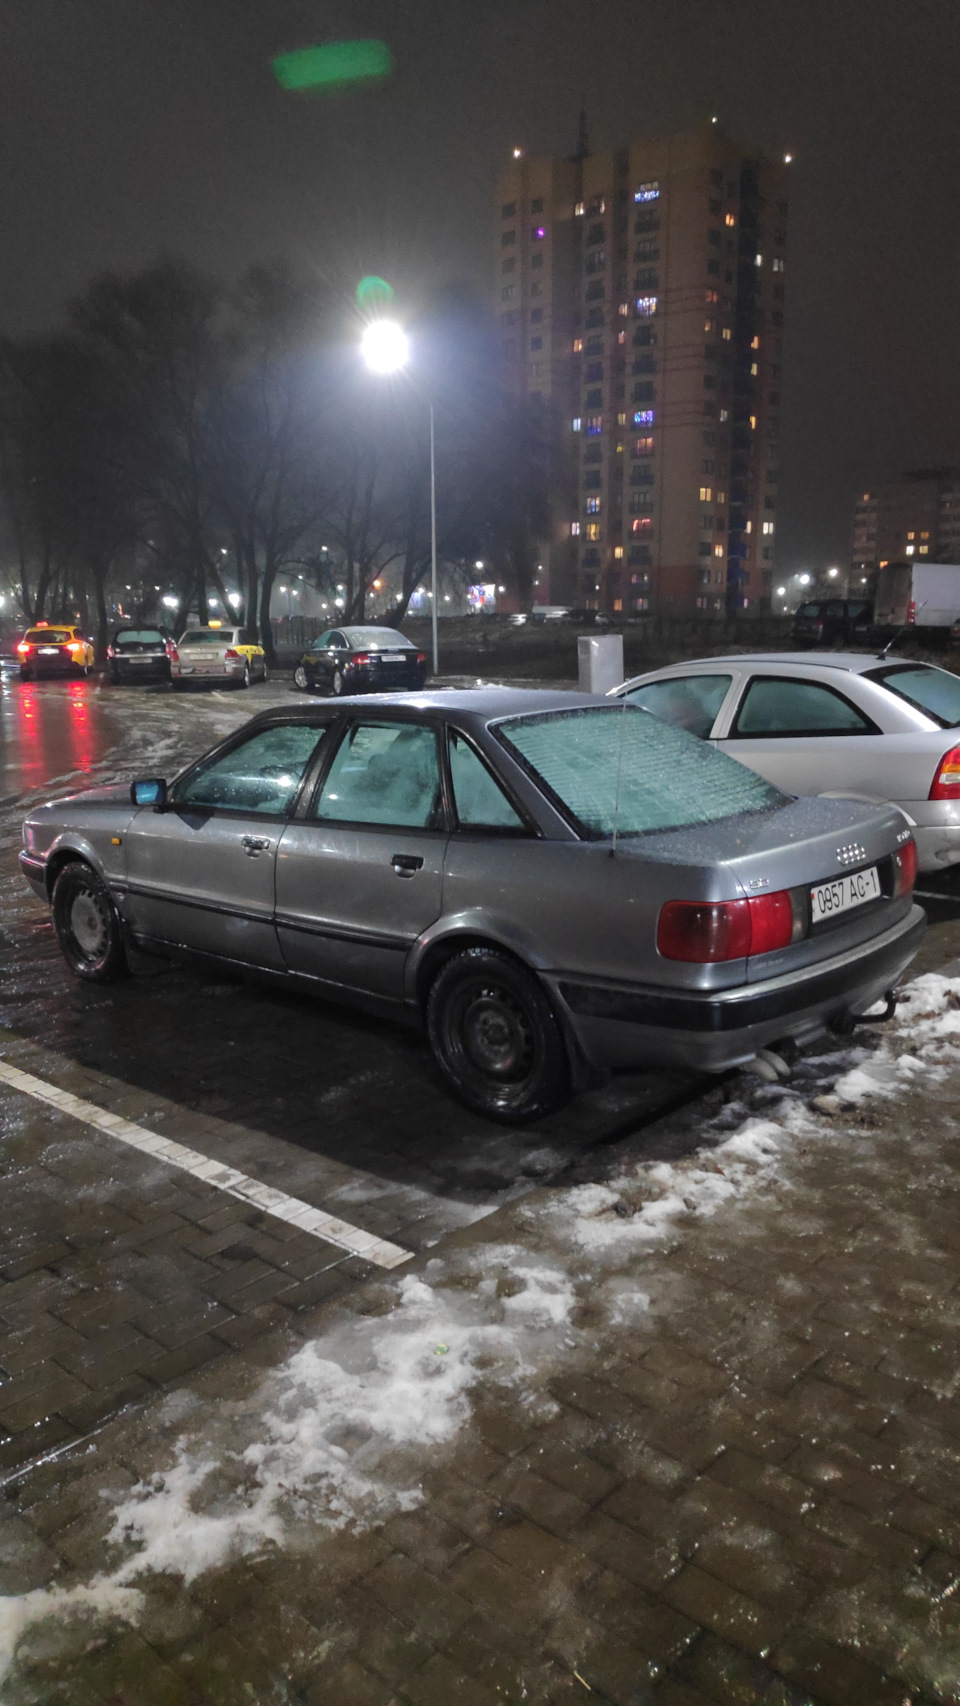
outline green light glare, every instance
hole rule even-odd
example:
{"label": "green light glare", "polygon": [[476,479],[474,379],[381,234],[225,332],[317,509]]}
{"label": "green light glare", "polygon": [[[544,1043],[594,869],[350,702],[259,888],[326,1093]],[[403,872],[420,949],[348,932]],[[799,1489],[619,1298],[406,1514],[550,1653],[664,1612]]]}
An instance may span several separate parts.
{"label": "green light glare", "polygon": [[277,80],[284,89],[295,92],[331,92],[359,83],[366,83],[387,77],[393,71],[393,58],[385,42],[373,39],[335,42],[286,53],[273,59],[272,68]]}
{"label": "green light glare", "polygon": [[374,275],[367,275],[359,283],[356,289],[356,299],[359,306],[364,309],[380,308],[394,301],[395,292],[387,281]]}

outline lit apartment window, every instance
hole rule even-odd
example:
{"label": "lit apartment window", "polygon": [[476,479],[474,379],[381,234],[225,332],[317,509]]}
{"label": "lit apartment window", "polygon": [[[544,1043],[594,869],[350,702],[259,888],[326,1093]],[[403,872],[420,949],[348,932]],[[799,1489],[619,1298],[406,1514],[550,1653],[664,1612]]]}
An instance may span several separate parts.
{"label": "lit apartment window", "polygon": [[700,502],[711,502],[713,494],[710,486],[701,486],[699,489]]}
{"label": "lit apartment window", "polygon": [[711,319],[707,319],[704,324],[704,332],[709,334],[715,331],[716,327],[716,322]]}
{"label": "lit apartment window", "polygon": [[771,521],[764,521],[762,524],[762,533],[765,535],[772,535],[775,530],[775,523]]}
{"label": "lit apartment window", "polygon": [[643,516],[634,519],[631,523],[631,533],[635,535],[646,534],[650,533],[653,524],[651,516]]}
{"label": "lit apartment window", "polygon": [[570,525],[570,530],[571,536],[576,537],[580,534],[580,521],[573,521]]}
{"label": "lit apartment window", "polygon": [[616,597],[613,602],[613,608],[615,612],[622,611],[623,605],[623,601],[621,597]]}
{"label": "lit apartment window", "polygon": [[915,531],[909,531],[907,534],[907,539],[911,541],[915,539]]}
{"label": "lit apartment window", "polygon": [[752,520],[748,519],[745,524],[745,532],[748,534],[752,533]]}
{"label": "lit apartment window", "polygon": [[921,544],[919,547],[918,554],[924,555],[929,553],[929,546],[925,544]]}
{"label": "lit apartment window", "polygon": [[578,337],[573,342],[573,353],[581,353],[583,348],[583,339]]}
{"label": "lit apartment window", "polygon": [[772,264],[772,269],[774,273],[783,273],[785,269],[783,257],[774,257]]}
{"label": "lit apartment window", "polygon": [[750,349],[757,350],[760,348],[760,337],[756,334],[751,341]]}
{"label": "lit apartment window", "polygon": [[623,302],[619,304],[618,312],[621,317],[627,317],[629,314],[629,302]]}
{"label": "lit apartment window", "polygon": [[718,558],[722,558],[724,554],[724,548],[722,544],[716,544],[714,547],[714,556]]}
{"label": "lit apartment window", "polygon": [[921,540],[929,540],[929,530],[923,530],[920,534]]}
{"label": "lit apartment window", "polygon": [[723,327],[721,336],[724,341],[731,341],[732,337],[732,329],[728,327]]}
{"label": "lit apartment window", "polygon": [[751,365],[750,371],[752,376],[757,376],[759,370],[758,363],[754,362]]}
{"label": "lit apartment window", "polygon": [[717,505],[724,505],[726,501],[726,493],[722,490],[718,490],[716,497]]}
{"label": "lit apartment window", "polygon": [[585,531],[585,535],[588,540],[594,542],[598,541],[600,537],[600,527],[599,523],[587,523]]}
{"label": "lit apartment window", "polygon": [[585,513],[590,514],[596,514],[600,513],[602,505],[602,499],[599,497],[591,497],[586,500],[585,505]]}
{"label": "lit apartment window", "polygon": [[643,296],[636,299],[635,307],[637,315],[641,317],[651,317],[657,312],[657,296]]}
{"label": "lit apartment window", "polygon": [[736,223],[735,215],[729,211],[725,217],[725,223],[727,227],[733,228]]}
{"label": "lit apartment window", "polygon": [[585,212],[585,205],[583,201],[578,201],[574,207],[574,217],[582,217]]}
{"label": "lit apartment window", "polygon": [[633,415],[633,422],[634,426],[651,425],[654,423],[655,415],[655,410],[647,408],[635,411]]}
{"label": "lit apartment window", "polygon": [[602,431],[602,415],[596,414],[586,416],[586,423],[585,428],[587,436],[598,436]]}
{"label": "lit apartment window", "polygon": [[573,432],[580,432],[582,424],[581,417],[574,417],[571,424]]}
{"label": "lit apartment window", "polygon": [[749,415],[749,423],[752,430],[756,430],[757,420],[756,415]]}
{"label": "lit apartment window", "polygon": [[622,560],[624,556],[624,546],[619,545],[614,547],[613,555],[615,560]]}
{"label": "lit apartment window", "polygon": [[659,198],[660,190],[658,181],[654,180],[639,185],[634,194],[634,203],[644,203],[653,201]]}
{"label": "lit apartment window", "polygon": [[758,268],[762,266],[763,262],[762,254],[758,253],[755,256],[755,264]]}
{"label": "lit apartment window", "polygon": [[652,436],[637,437],[633,442],[632,449],[632,453],[634,457],[642,457],[654,455],[654,440]]}
{"label": "lit apartment window", "polygon": [[618,334],[617,342],[621,345],[625,343],[626,339],[626,335],[625,331],[621,330]]}
{"label": "lit apartment window", "polygon": [[729,410],[725,408],[721,408],[719,411],[719,421],[722,423],[729,421]]}
{"label": "lit apartment window", "polygon": [[911,544],[908,544],[905,549],[905,554],[909,556],[915,554],[915,546]]}
{"label": "lit apartment window", "polygon": [[705,301],[707,305],[715,305],[719,303],[719,292],[714,289],[708,289],[705,294]]}

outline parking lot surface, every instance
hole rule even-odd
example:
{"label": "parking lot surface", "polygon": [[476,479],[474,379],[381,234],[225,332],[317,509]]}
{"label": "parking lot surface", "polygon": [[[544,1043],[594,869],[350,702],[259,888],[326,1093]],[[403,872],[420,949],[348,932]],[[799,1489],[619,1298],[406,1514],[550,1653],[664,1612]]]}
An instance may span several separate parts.
{"label": "parking lot surface", "polygon": [[[449,1099],[418,1036],[258,985],[178,969],[112,989],[80,988],[63,967],[46,915],[15,871],[20,818],[31,799],[138,773],[168,773],[287,688],[283,682],[244,694],[172,695],[78,684],[6,685],[0,847],[0,1097],[3,1236],[0,1265],[0,1700],[20,1703],[397,1702],[599,1699],[621,1703],[951,1701],[960,1691],[960,1527],[955,1040],[960,981],[927,978],[893,1029],[813,1052],[782,1085],[742,1074],[718,1088],[665,1075],[619,1081],[522,1134],[486,1125]],[[944,882],[919,970],[948,966],[959,950],[958,908]]]}

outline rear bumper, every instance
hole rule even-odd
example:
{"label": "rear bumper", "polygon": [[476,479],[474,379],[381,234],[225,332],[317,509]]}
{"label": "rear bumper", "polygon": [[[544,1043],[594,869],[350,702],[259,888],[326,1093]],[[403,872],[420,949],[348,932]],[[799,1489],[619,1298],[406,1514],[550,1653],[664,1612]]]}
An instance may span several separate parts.
{"label": "rear bumper", "polygon": [[553,994],[592,1066],[629,1070],[665,1062],[702,1071],[721,1071],[751,1058],[757,1050],[787,1036],[801,1040],[822,1030],[828,1019],[847,1013],[861,1014],[898,981],[918,949],[927,924],[922,909],[913,905],[907,917],[875,941],[795,973],[725,991],[703,994],[596,980],[551,979]]}

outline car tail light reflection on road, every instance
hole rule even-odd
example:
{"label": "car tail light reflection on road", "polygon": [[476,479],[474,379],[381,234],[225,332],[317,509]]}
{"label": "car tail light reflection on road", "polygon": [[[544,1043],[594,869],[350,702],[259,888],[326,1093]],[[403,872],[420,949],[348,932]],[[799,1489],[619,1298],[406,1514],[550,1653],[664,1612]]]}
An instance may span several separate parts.
{"label": "car tail light reflection on road", "polygon": [[778,892],[749,899],[714,903],[682,901],[670,901],[661,908],[657,931],[657,949],[664,958],[699,963],[726,961],[770,952],[788,945],[803,933],[803,917],[790,890]]}
{"label": "car tail light reflection on road", "polygon": [[918,857],[916,842],[911,838],[893,856],[894,883],[893,897],[897,898],[913,889],[917,875]]}
{"label": "car tail light reflection on road", "polygon": [[960,746],[955,746],[945,753],[940,762],[928,795],[930,800],[939,800],[960,799]]}

